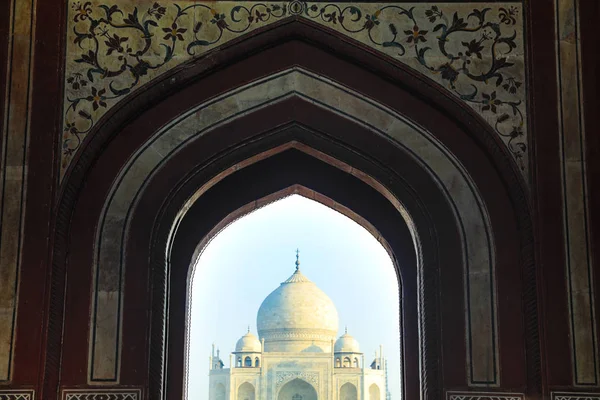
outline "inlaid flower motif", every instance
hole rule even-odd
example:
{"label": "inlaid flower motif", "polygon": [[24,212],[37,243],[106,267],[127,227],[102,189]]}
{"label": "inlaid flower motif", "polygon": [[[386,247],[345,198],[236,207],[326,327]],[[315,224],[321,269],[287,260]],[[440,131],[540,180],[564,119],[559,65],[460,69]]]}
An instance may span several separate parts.
{"label": "inlaid flower motif", "polygon": [[229,26],[225,19],[225,14],[221,13],[219,13],[215,10],[211,8],[211,12],[213,16],[213,17],[210,22],[216,25],[220,30],[224,30],[228,28]]}
{"label": "inlaid flower motif", "polygon": [[515,138],[520,137],[524,135],[523,129],[521,125],[516,125],[518,126],[513,126],[513,128],[509,135],[511,138]]}
{"label": "inlaid flower motif", "polygon": [[158,20],[160,20],[166,13],[166,7],[160,5],[159,3],[155,2],[152,7],[148,10],[148,15],[153,16]]}
{"label": "inlaid flower motif", "polygon": [[515,80],[513,77],[509,77],[502,87],[510,93],[512,94],[516,94],[517,90],[522,84],[521,82]]}
{"label": "inlaid flower motif", "polygon": [[185,39],[184,38],[182,34],[186,32],[188,30],[185,28],[179,28],[177,24],[177,23],[174,22],[171,26],[170,28],[164,28],[162,29],[166,34],[163,39],[166,40],[172,40],[174,41],[179,40],[183,41]]}
{"label": "inlaid flower motif", "polygon": [[71,85],[72,89],[77,90],[83,87],[87,86],[87,82],[84,78],[83,80],[83,75],[80,73],[74,73],[67,79],[67,83]]}
{"label": "inlaid flower motif", "polygon": [[439,67],[439,72],[440,70],[442,79],[450,81],[452,85],[456,80],[458,78],[459,72],[455,69],[448,63],[446,63]]}
{"label": "inlaid flower motif", "polygon": [[106,91],[106,89],[100,89],[99,91],[94,87],[92,87],[91,92],[92,90],[92,95],[88,96],[85,100],[92,102],[92,106],[94,111],[98,109],[100,105],[106,109],[107,105],[105,101],[106,99],[105,95]]}
{"label": "inlaid flower motif", "polygon": [[474,39],[469,42],[461,42],[462,45],[468,49],[465,51],[465,55],[469,58],[472,54],[473,55],[477,56],[477,58],[482,59],[482,56],[481,51],[484,50],[484,46],[481,45],[482,40],[478,40]]}
{"label": "inlaid flower motif", "polygon": [[417,44],[419,41],[426,42],[427,40],[424,35],[425,35],[429,32],[426,30],[420,30],[418,26],[414,25],[412,29],[413,30],[405,30],[404,32],[407,36],[407,43],[412,43]]}
{"label": "inlaid flower motif", "polygon": [[439,18],[443,16],[442,12],[438,10],[440,9],[435,5],[434,4],[431,8],[425,11],[425,15],[429,20],[429,22],[433,23]]}
{"label": "inlaid flower motif", "polygon": [[267,14],[262,12],[258,9],[255,10],[255,15],[249,15],[248,19],[251,24],[253,21],[257,21],[255,22],[258,23],[266,20],[267,16]]}
{"label": "inlaid flower motif", "polygon": [[73,4],[73,8],[76,12],[75,13],[74,20],[75,22],[84,21],[89,18],[92,12],[91,2],[86,2],[82,5],[81,3],[77,2]]}
{"label": "inlaid flower motif", "polygon": [[380,23],[376,14],[372,15],[368,15],[367,13],[365,22],[363,28],[367,30],[370,30],[377,25],[381,24]]}
{"label": "inlaid flower motif", "polygon": [[128,37],[120,37],[116,34],[115,33],[112,37],[108,36],[108,40],[105,41],[106,47],[107,45],[107,50],[106,55],[110,55],[115,51],[119,53],[123,53],[125,48],[121,45],[125,42],[128,41]]}
{"label": "inlaid flower motif", "polygon": [[71,122],[67,120],[64,127],[65,137],[68,137],[67,132],[70,133],[74,134],[77,133],[77,129],[74,122]]}
{"label": "inlaid flower motif", "polygon": [[496,98],[496,91],[494,91],[490,94],[482,93],[483,100],[482,103],[484,106],[482,107],[482,111],[486,111],[490,110],[491,112],[496,113],[497,111],[497,105],[501,104],[501,102],[497,99]]}
{"label": "inlaid flower motif", "polygon": [[518,12],[517,8],[513,6],[506,8],[500,8],[499,11],[500,23],[503,23],[509,25],[515,25],[517,21],[516,20],[516,16]]}

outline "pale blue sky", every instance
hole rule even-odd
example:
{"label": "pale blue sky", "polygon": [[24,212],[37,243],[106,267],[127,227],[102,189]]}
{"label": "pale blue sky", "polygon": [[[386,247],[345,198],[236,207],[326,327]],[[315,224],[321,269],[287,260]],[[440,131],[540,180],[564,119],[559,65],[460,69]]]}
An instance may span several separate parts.
{"label": "pale blue sky", "polygon": [[208,398],[208,359],[213,341],[219,348],[226,367],[229,367],[229,356],[239,338],[247,331],[247,326],[256,335],[256,314],[263,300],[295,271],[295,249],[300,248],[301,271],[329,296],[337,307],[340,322],[339,335],[347,324],[349,334],[358,340],[368,365],[374,357],[374,353],[382,343],[389,370],[389,387],[393,400],[400,400],[400,388],[399,309],[390,304],[398,304],[398,282],[389,255],[377,240],[366,230],[345,216],[321,204],[298,195],[293,195],[269,205],[246,216],[230,225],[215,237],[205,249],[200,258],[193,278],[192,291],[189,380],[188,395],[190,400],[202,400]]}

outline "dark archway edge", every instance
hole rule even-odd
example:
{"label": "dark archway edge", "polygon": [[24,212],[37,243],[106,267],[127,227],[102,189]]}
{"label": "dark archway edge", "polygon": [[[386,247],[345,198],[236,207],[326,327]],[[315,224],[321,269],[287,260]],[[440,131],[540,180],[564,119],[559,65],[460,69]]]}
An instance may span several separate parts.
{"label": "dark archway edge", "polygon": [[[527,374],[529,379],[539,371],[539,352],[537,336],[537,314],[535,280],[532,251],[531,223],[526,192],[520,176],[498,139],[484,122],[456,99],[416,73],[345,38],[340,38],[323,28],[302,20],[289,20],[269,27],[249,38],[241,38],[201,58],[176,69],[130,97],[127,102],[111,110],[86,141],[85,147],[74,163],[65,180],[55,225],[56,238],[54,250],[46,372],[46,393],[53,393],[52,386],[58,384],[58,369],[60,358],[65,282],[66,253],[73,209],[89,176],[91,166],[96,164],[101,153],[117,146],[113,166],[104,171],[108,179],[103,182],[108,185],[115,172],[141,140],[149,135],[175,115],[206,98],[249,80],[292,65],[300,65],[333,78],[400,111],[433,133],[453,151],[473,176],[484,196],[494,197],[498,190],[508,193],[509,202],[507,212],[514,215],[519,227],[515,237],[520,243],[519,255],[524,289],[524,311],[527,322]],[[483,176],[491,170],[478,164],[482,156],[491,160],[493,176],[500,176],[499,180],[487,179]],[[189,87],[198,88],[194,102],[190,98]],[[136,133],[129,131],[134,124],[146,128]],[[93,187],[97,194],[107,187]],[[226,75],[231,79],[217,79],[218,74]],[[355,79],[360,74],[366,75],[369,79]],[[187,97],[187,103],[175,100]],[[155,116],[149,119],[149,109]]]}

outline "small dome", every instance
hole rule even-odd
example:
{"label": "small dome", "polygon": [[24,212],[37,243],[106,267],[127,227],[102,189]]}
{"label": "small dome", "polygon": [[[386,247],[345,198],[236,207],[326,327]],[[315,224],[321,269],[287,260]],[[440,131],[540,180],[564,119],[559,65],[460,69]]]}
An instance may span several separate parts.
{"label": "small dome", "polygon": [[334,347],[334,352],[360,353],[359,345],[356,339],[349,335],[346,330],[346,333],[336,340]]}
{"label": "small dome", "polygon": [[249,330],[245,335],[240,338],[237,342],[235,350],[237,352],[252,352],[257,353],[261,352],[261,344],[257,337],[253,335]]}

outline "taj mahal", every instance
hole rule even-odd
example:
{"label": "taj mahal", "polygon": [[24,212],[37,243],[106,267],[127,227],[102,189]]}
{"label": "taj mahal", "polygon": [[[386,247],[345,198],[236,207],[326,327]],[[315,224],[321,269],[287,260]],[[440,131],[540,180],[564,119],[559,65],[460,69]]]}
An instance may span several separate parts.
{"label": "taj mahal", "polygon": [[235,349],[230,355],[230,368],[224,368],[224,363],[214,345],[210,357],[209,400],[382,400],[389,399],[387,387],[386,364],[381,346],[369,364],[365,363],[365,355],[360,351],[359,344],[347,331],[336,340],[339,324],[337,309],[329,297],[301,272],[297,253],[295,272],[277,288],[265,298],[258,311],[257,318],[258,338],[249,330],[237,342]]}

